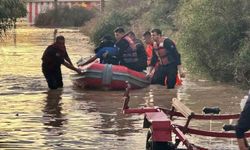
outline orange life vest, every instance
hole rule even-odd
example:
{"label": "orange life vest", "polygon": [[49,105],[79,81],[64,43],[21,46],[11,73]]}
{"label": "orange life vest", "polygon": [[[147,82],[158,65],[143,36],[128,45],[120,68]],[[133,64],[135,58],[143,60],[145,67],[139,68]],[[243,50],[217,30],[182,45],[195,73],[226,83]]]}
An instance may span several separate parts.
{"label": "orange life vest", "polygon": [[[166,65],[172,63],[173,59],[174,59],[170,52],[170,50],[166,49],[164,46],[164,41],[169,38],[166,38],[168,37],[164,38],[164,40],[159,44],[158,49],[154,49],[155,52],[158,57],[158,61],[160,65]],[[175,47],[175,43],[171,40],[171,41],[173,45],[171,46]]]}
{"label": "orange life vest", "polygon": [[147,60],[147,65],[149,65],[151,61],[153,52],[153,48],[152,44],[147,44],[146,48]]}

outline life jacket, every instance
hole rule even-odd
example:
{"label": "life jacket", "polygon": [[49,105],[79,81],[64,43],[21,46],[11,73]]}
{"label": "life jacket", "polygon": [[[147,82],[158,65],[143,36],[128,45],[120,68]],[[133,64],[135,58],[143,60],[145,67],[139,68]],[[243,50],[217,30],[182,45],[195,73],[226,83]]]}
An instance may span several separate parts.
{"label": "life jacket", "polygon": [[138,61],[137,53],[136,49],[136,45],[135,41],[133,41],[128,35],[122,38],[124,39],[129,43],[129,47],[125,50],[122,56],[125,63],[134,63]]}
{"label": "life jacket", "polygon": [[[160,43],[158,47],[158,49],[154,49],[155,52],[158,57],[158,61],[160,65],[165,65],[169,64],[173,62],[173,58],[170,54],[170,51],[164,47],[164,41],[169,38],[164,38],[163,42]],[[172,41],[171,41],[174,47],[175,47],[175,43]]]}
{"label": "life jacket", "polygon": [[147,60],[147,64],[148,66],[151,62],[153,50],[153,48],[152,44],[147,44],[146,48]]}
{"label": "life jacket", "polygon": [[[177,86],[181,86],[183,81],[182,80],[178,74],[176,76],[176,84],[175,85]],[[167,78],[166,76],[164,83],[164,85],[167,85]]]}
{"label": "life jacket", "polygon": [[158,61],[160,65],[165,65],[169,64],[168,58],[167,55],[167,51],[164,47],[164,41],[160,43],[157,49],[154,49],[155,52],[158,57]]}

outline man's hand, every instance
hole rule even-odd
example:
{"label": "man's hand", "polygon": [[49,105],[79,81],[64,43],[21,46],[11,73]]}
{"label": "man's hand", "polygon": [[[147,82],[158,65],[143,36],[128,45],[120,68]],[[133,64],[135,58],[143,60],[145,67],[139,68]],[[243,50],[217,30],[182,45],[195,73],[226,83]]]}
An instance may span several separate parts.
{"label": "man's hand", "polygon": [[76,68],[76,70],[75,70],[78,74],[82,74],[83,73],[81,69],[80,68]]}
{"label": "man's hand", "polygon": [[153,72],[154,68],[151,66],[147,67],[147,69],[146,78],[150,79],[151,78],[153,77],[154,70]]}
{"label": "man's hand", "polygon": [[149,73],[146,74],[146,79],[149,79],[153,76]]}

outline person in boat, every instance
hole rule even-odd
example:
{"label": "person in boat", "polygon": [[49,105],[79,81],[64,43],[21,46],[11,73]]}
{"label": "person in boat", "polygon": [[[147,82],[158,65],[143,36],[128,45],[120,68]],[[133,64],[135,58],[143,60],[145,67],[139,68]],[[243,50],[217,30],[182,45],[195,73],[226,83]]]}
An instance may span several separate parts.
{"label": "person in boat", "polygon": [[136,49],[138,60],[138,68],[140,68],[143,70],[141,71],[146,70],[147,64],[147,56],[146,51],[144,45],[142,41],[136,37],[135,33],[131,31],[131,32],[128,33],[129,37],[134,41],[136,45]]}
{"label": "person in boat", "polygon": [[146,59],[145,50],[141,44],[135,42],[137,42],[135,39],[131,38],[130,32],[126,34],[124,29],[120,27],[117,27],[114,31],[115,36],[116,40],[115,46],[118,48],[118,58],[120,62],[120,65],[126,66],[128,68],[136,71],[141,72],[145,69],[146,69]]}
{"label": "person in boat", "polygon": [[[153,54],[149,67],[147,74],[148,77],[152,76],[151,84],[154,84],[167,85],[167,88],[170,89],[174,88],[176,83],[176,77],[179,70],[179,73],[181,77],[185,77],[185,75],[182,69],[181,63],[181,59],[180,55],[177,50],[175,43],[170,39],[162,36],[162,33],[160,29],[154,29],[151,31],[151,35],[153,42]],[[157,69],[155,71],[153,75],[152,75],[153,71],[153,70],[156,65],[157,65]],[[166,84],[165,83],[165,79],[167,78]]]}
{"label": "person in boat", "polygon": [[83,66],[88,64],[94,61],[98,58],[100,59],[100,63],[105,64],[111,64],[116,65],[118,64],[118,60],[117,55],[118,55],[118,51],[116,47],[114,47],[114,43],[115,44],[111,36],[109,35],[105,35],[101,40],[99,46],[96,47],[94,51],[95,51],[95,55],[89,59],[84,63],[82,64],[78,64],[79,66]]}
{"label": "person in boat", "polygon": [[62,76],[61,71],[61,66],[62,64],[68,68],[77,72],[77,73],[81,73],[81,70],[75,67],[74,66],[72,63],[66,50],[65,43],[65,38],[62,36],[57,36],[56,39],[55,43],[52,43],[54,44],[48,46],[44,52],[42,58],[42,71],[47,82],[49,88],[52,89],[62,88],[63,86]]}
{"label": "person in boat", "polygon": [[235,129],[238,145],[240,150],[248,150],[249,148],[249,146],[245,137],[244,134],[246,132],[249,130],[250,130],[250,94],[249,92],[247,99],[245,103],[245,106],[243,107],[243,111],[241,112],[240,117],[238,121],[236,127],[235,125]]}

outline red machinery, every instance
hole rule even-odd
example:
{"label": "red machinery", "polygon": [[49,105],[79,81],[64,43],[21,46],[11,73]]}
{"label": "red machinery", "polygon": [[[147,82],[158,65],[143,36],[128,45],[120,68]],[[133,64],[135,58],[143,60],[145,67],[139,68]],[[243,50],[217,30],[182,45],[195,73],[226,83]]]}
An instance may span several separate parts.
{"label": "red machinery", "polygon": [[[190,122],[192,119],[203,120],[217,120],[238,119],[240,114],[218,114],[220,110],[217,108],[205,108],[203,111],[207,113],[212,113],[210,114],[196,114],[185,105],[177,99],[175,97],[172,101],[172,110],[168,109],[157,107],[129,108],[128,104],[130,99],[129,94],[129,86],[128,86],[124,95],[123,113],[126,114],[138,113],[139,114],[144,114],[144,121],[143,128],[149,128],[146,141],[146,150],[181,150],[177,148],[179,143],[183,143],[187,150],[208,150],[208,148],[203,147],[195,145],[189,142],[185,135],[186,134],[192,134],[211,137],[232,138],[236,138],[235,133],[233,132],[222,132],[208,131],[190,128],[188,127]],[[183,117],[187,119],[185,125],[174,124],[172,120],[173,117]],[[172,142],[172,134],[175,134],[177,138]],[[246,137],[250,137],[250,132],[245,134]]]}

